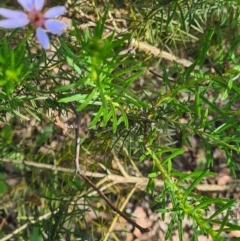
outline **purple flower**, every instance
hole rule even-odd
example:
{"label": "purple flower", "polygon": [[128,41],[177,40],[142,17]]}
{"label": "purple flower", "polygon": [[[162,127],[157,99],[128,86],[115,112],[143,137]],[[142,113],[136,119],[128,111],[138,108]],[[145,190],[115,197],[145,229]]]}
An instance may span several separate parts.
{"label": "purple flower", "polygon": [[31,24],[36,30],[36,34],[37,38],[41,45],[44,49],[48,49],[50,46],[50,41],[46,31],[48,31],[54,34],[60,35],[68,25],[58,20],[53,19],[65,13],[65,6],[59,6],[53,7],[45,11],[42,11],[44,3],[44,0],[18,0],[19,4],[23,7],[25,11],[12,10],[4,8],[0,8],[0,16],[2,16],[6,19],[0,20],[0,27],[5,28],[16,28],[25,26]]}

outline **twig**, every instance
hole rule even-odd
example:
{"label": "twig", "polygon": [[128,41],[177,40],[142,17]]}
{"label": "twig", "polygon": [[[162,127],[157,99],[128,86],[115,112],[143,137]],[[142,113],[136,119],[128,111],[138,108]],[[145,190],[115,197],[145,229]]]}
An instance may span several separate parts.
{"label": "twig", "polygon": [[101,198],[105,199],[104,200],[111,208],[113,210],[125,219],[130,223],[134,226],[133,227],[137,228],[139,229],[141,233],[145,233],[150,231],[150,229],[148,228],[144,228],[139,225],[135,222],[129,217],[124,213],[114,206],[111,202],[100,189],[97,188],[94,183],[92,183],[88,177],[87,177],[81,172],[77,172],[79,176],[81,176],[85,181],[87,183],[99,194]]}
{"label": "twig", "polygon": [[[125,199],[123,203],[120,208],[120,211],[124,211],[123,210],[127,204],[129,200],[132,196],[136,190],[137,188],[137,183],[132,189]],[[103,240],[101,241],[107,241],[110,234],[114,226],[117,221],[118,217],[119,219],[119,214],[117,214],[114,218]]]}
{"label": "twig", "polygon": [[80,140],[81,142],[80,133],[81,116],[81,113],[77,111],[73,103],[70,103],[70,107],[74,113],[76,117],[75,124],[75,159],[74,157],[75,171],[76,173],[80,173],[82,172],[80,168],[79,162],[80,146]]}
{"label": "twig", "polygon": [[[86,176],[84,174],[80,168],[79,162],[80,142],[80,124],[81,118],[80,113],[76,111],[74,104],[70,104],[71,109],[72,109],[76,116],[76,120],[75,125],[76,123],[75,130],[75,156],[74,160],[75,168],[75,172],[99,194],[111,208],[113,210],[117,213],[124,218],[136,228],[137,228],[142,232],[140,233],[145,233],[151,231],[147,228],[144,228],[139,225],[135,222],[129,217],[114,206],[111,202],[99,188]],[[56,118],[59,116],[54,116],[55,118],[55,124],[57,121],[58,127],[59,125],[62,129],[64,125],[63,122],[62,124],[59,118]]]}
{"label": "twig", "polygon": [[76,173],[80,173],[82,172],[80,168],[79,161],[80,145],[80,140],[81,142],[80,135],[80,126],[81,118],[80,113],[75,113],[76,115],[76,125],[77,127],[75,129],[75,168]]}
{"label": "twig", "polygon": [[[120,175],[113,174],[107,175],[104,173],[92,172],[86,171],[85,174],[87,176],[97,178],[103,178],[108,177],[106,178],[110,181],[115,181],[116,184],[123,184],[127,183],[132,184],[138,184],[139,189],[141,187],[145,188],[148,184],[149,178],[145,177],[141,177],[129,176],[129,178],[126,178]],[[33,162],[34,161],[28,161],[11,159],[7,158],[2,158],[1,157],[0,162],[4,162],[18,164],[22,164],[30,167],[34,167],[40,169],[46,169],[54,171],[62,172],[72,174],[74,173],[74,169],[61,167],[49,164]],[[195,188],[197,191],[202,192],[221,192],[229,190],[229,189],[239,187],[240,179],[233,179],[230,183],[226,185],[212,184],[198,184]],[[156,179],[155,182],[155,186],[161,189],[164,187],[164,182],[161,180]],[[186,188],[188,187],[186,183]],[[1,202],[0,205],[1,207]]]}
{"label": "twig", "polygon": [[[131,41],[130,46],[134,48],[138,48],[140,50],[151,54],[155,57],[159,57],[173,62],[174,61],[184,66],[184,67],[188,67],[194,63],[186,59],[183,59],[179,58],[172,54],[162,50],[145,42],[142,42],[137,40],[133,38]],[[199,68],[197,65],[196,69]]]}
{"label": "twig", "polygon": [[90,185],[111,208],[113,210],[134,226],[132,227],[138,228],[142,234],[150,231],[150,229],[142,227],[135,222],[129,217],[124,213],[122,212],[111,203],[111,202],[99,188],[86,176],[85,175],[80,168],[79,162],[80,142],[80,113],[76,111],[75,106],[72,104],[70,104],[71,109],[72,109],[76,116],[75,143],[75,157],[74,161],[75,165],[75,172],[89,185]]}
{"label": "twig", "polygon": [[129,160],[133,168],[133,170],[134,168],[139,177],[142,177],[142,175],[138,168],[134,162],[129,154],[128,150],[124,146],[122,143],[122,141],[120,141],[121,145],[123,146],[123,150],[124,154]]}
{"label": "twig", "polygon": [[[149,72],[153,75],[162,79],[165,78],[151,69],[148,69]],[[168,77],[168,80],[172,82],[175,82],[175,79],[171,77]]]}
{"label": "twig", "polygon": [[115,161],[122,175],[126,178],[130,177],[129,176],[124,169],[116,155],[112,150],[112,152],[114,161]]}

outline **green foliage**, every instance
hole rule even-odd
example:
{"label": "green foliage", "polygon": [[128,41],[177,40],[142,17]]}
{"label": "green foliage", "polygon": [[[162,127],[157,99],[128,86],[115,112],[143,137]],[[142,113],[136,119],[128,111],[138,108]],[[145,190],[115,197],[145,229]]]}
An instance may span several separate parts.
{"label": "green foliage", "polygon": [[[78,53],[80,50],[72,49],[63,42],[62,43],[64,50],[64,56],[69,65],[73,67],[75,71],[80,75],[77,81],[73,80],[66,86],[56,87],[61,96],[59,100],[60,103],[77,103],[77,111],[81,111],[87,107],[92,107],[96,112],[93,119],[90,124],[90,128],[94,126],[98,123],[102,126],[106,126],[110,119],[112,123],[113,132],[116,132],[117,128],[122,121],[128,130],[128,125],[127,110],[134,108],[140,109],[148,106],[146,103],[142,102],[138,96],[129,91],[129,87],[135,79],[139,77],[143,72],[143,67],[136,60],[128,58],[127,54],[123,55],[119,54],[123,46],[124,42],[130,39],[130,35],[128,34],[118,39],[114,38],[115,34],[113,32],[109,37],[102,39],[104,22],[98,24],[94,33],[92,34],[87,30],[81,34],[76,24],[74,26],[74,37],[76,37],[76,43],[74,44],[81,46],[81,56],[75,55],[74,51]],[[120,115],[115,114],[119,111]],[[81,60],[79,63],[79,56]],[[127,66],[123,68],[120,66]]]}
{"label": "green foliage", "polygon": [[[231,209],[237,200],[225,198],[207,196],[196,191],[199,185],[217,174],[212,171],[214,164],[213,149],[217,148],[226,159],[225,164],[231,171],[233,177],[237,177],[239,165],[235,158],[240,155],[239,114],[240,93],[239,84],[240,71],[239,60],[239,36],[229,36],[231,31],[238,33],[239,12],[238,1],[153,1],[130,1],[131,4],[125,6],[128,16],[124,16],[130,25],[128,31],[117,32],[119,26],[114,30],[108,31],[107,11],[113,12],[112,6],[108,5],[93,28],[81,29],[78,17],[74,18],[71,30],[57,41],[53,41],[56,51],[31,51],[32,42],[23,40],[12,49],[11,40],[17,37],[16,32],[2,38],[0,46],[0,107],[1,119],[0,144],[2,161],[0,172],[0,196],[3,200],[1,212],[7,213],[6,196],[9,194],[18,211],[19,224],[24,226],[26,216],[29,224],[24,235],[19,235],[24,240],[57,240],[70,237],[81,239],[89,238],[90,230],[84,215],[90,208],[96,216],[102,211],[108,211],[99,198],[89,191],[85,183],[74,176],[69,169],[63,169],[61,174],[55,167],[73,167],[75,139],[69,132],[64,136],[53,126],[54,118],[49,114],[52,110],[60,116],[72,115],[74,105],[77,112],[89,114],[88,135],[82,135],[81,141],[80,164],[87,171],[92,171],[94,182],[105,173],[124,173],[117,169],[109,170],[115,165],[111,159],[124,155],[125,170],[137,170],[141,168],[141,175],[148,177],[146,192],[154,198],[153,204],[162,207],[155,210],[165,220],[167,214],[172,213],[164,239],[169,240],[174,230],[178,230],[179,240],[183,240],[183,221],[186,217],[192,221],[193,235],[192,240],[198,240],[198,236],[205,235],[211,236],[212,240],[225,240],[223,233],[238,230],[239,226],[231,222]],[[186,58],[193,59],[192,65],[183,67],[178,61],[172,63],[137,50],[135,56],[130,52],[129,44],[133,37],[180,56],[181,51],[185,53]],[[204,156],[198,166],[189,172],[179,171],[173,162],[186,153],[186,146],[204,150]],[[12,163],[13,168],[23,179],[10,188],[5,181],[4,162]],[[97,228],[102,230],[101,236],[105,235],[108,224],[95,219],[93,226],[93,237],[97,232]],[[113,200],[118,204],[119,195],[113,186],[117,183],[102,188],[113,193]],[[29,133],[25,133],[26,121],[37,121]],[[156,76],[149,77],[148,70],[153,68],[160,73]],[[191,137],[198,137],[198,147],[192,147]],[[215,213],[206,216],[211,205],[217,206]],[[160,178],[164,184],[160,191],[157,184]],[[0,238],[6,236],[5,231],[0,231]],[[101,9],[97,0],[95,7]],[[144,161],[150,163],[146,169]],[[79,201],[88,200],[84,205]],[[50,164],[53,170],[47,170]],[[173,207],[167,206],[170,201]],[[98,186],[104,186],[100,181]]]}
{"label": "green foliage", "polygon": [[[13,51],[9,50],[6,40],[4,40],[1,50],[0,59],[1,68],[0,69],[1,76],[0,81],[0,86],[3,86],[3,91],[7,93],[9,96],[14,91],[14,87],[15,83],[20,83],[21,81],[21,73],[22,67],[21,63],[23,56],[24,52],[24,48],[23,47],[18,50]],[[19,57],[17,59],[16,55],[17,56]]]}

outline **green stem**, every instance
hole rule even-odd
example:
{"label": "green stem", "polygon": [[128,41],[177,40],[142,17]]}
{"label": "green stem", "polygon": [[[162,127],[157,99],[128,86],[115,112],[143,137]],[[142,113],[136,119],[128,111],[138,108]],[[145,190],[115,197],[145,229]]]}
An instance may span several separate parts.
{"label": "green stem", "polygon": [[196,223],[200,229],[209,234],[213,239],[214,240],[218,240],[220,241],[225,240],[220,237],[216,231],[212,229],[210,224],[204,219],[204,211],[198,209],[196,210],[194,206],[190,204],[189,203],[185,197],[184,199],[184,190],[175,183],[170,176],[166,170],[161,164],[161,162],[153,151],[148,147],[146,148],[148,153],[152,158],[156,167],[160,171],[164,181],[170,183],[172,192],[173,192],[175,198],[177,199],[175,203],[179,204],[177,205],[179,206],[175,208],[181,208],[185,215],[187,215],[193,219]]}

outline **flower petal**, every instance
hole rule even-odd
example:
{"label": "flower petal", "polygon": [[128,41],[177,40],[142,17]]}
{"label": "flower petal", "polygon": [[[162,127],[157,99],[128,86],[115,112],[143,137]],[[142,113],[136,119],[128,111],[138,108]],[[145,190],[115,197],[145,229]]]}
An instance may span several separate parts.
{"label": "flower petal", "polygon": [[0,15],[3,17],[11,19],[26,18],[27,20],[27,14],[21,11],[7,9],[5,8],[0,8]]}
{"label": "flower petal", "polygon": [[54,18],[59,16],[63,14],[64,14],[64,13],[66,10],[64,6],[55,6],[57,7],[53,7],[49,9],[44,13],[44,17],[47,18]]}
{"label": "flower petal", "polygon": [[37,28],[36,33],[37,38],[41,45],[44,49],[49,49],[50,47],[50,42],[49,38],[47,34],[44,30],[43,28]]}
{"label": "flower petal", "polygon": [[22,27],[28,24],[29,22],[29,20],[27,19],[8,19],[4,20],[0,20],[0,27],[3,28],[15,28]]}
{"label": "flower petal", "polygon": [[18,0],[18,2],[25,10],[30,11],[34,10],[34,6],[35,8],[34,4],[34,0]]}
{"label": "flower petal", "polygon": [[42,10],[45,0],[33,0],[35,8],[35,10],[40,11]]}
{"label": "flower petal", "polygon": [[50,32],[54,34],[61,35],[63,31],[63,30],[67,28],[67,24],[64,23],[58,20],[50,19],[45,21],[45,25],[46,29],[50,31]]}

